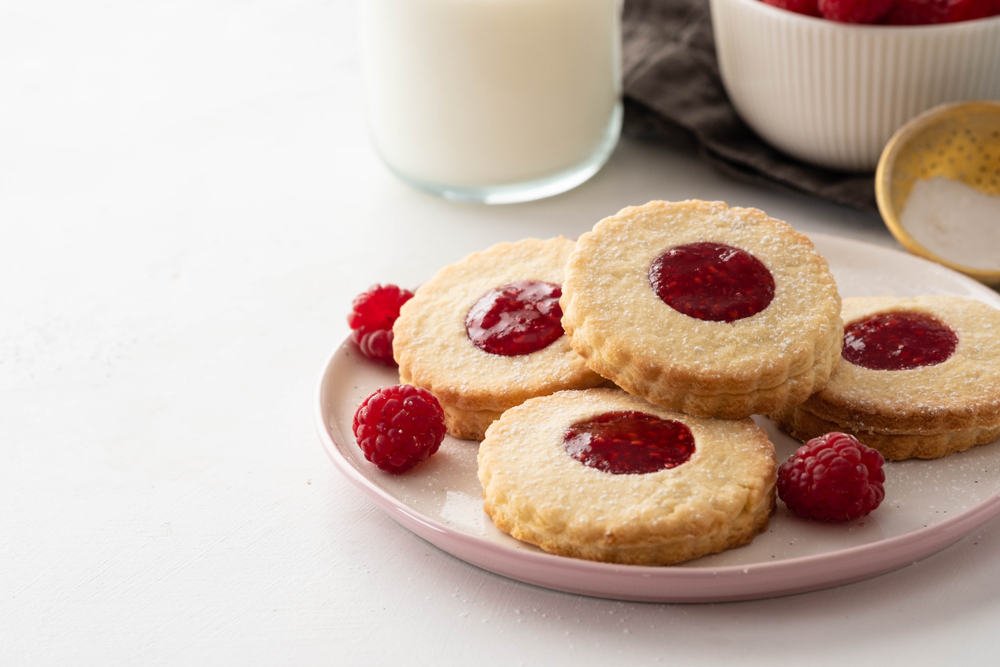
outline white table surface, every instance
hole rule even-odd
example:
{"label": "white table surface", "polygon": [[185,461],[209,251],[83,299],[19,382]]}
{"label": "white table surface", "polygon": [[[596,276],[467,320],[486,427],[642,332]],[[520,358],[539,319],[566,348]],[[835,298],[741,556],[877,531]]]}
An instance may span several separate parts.
{"label": "white table surface", "polygon": [[335,471],[318,444],[312,419],[315,384],[324,359],[345,336],[350,298],[376,281],[415,286],[444,265],[496,242],[529,236],[578,235],[610,212],[652,199],[706,198],[759,207],[807,232],[821,231],[894,247],[877,216],[737,183],[672,148],[622,141],[605,170],[574,192],[532,204],[492,207],[447,203],[412,190],[390,176],[370,148],[362,119],[352,2],[296,0],[142,3],[112,1],[7,3],[0,12],[0,571],[0,664],[145,665],[584,665],[988,664],[1000,648],[1000,525],[996,522],[933,557],[876,579],[819,592],[756,602],[698,605],[624,603],[559,593],[504,579],[447,555],[396,525]]}

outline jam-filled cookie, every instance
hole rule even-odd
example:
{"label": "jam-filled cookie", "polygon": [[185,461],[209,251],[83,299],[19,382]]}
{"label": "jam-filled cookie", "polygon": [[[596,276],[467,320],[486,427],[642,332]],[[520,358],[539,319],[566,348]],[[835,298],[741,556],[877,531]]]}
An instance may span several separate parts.
{"label": "jam-filled cookie", "polygon": [[562,297],[563,323],[572,345],[594,370],[629,392],[661,406],[704,417],[740,418],[798,404],[825,384],[839,359],[842,334],[839,294],[829,268],[807,237],[756,209],[731,208],[720,202],[687,201],[674,203],[658,202],[627,208],[597,224],[592,232],[582,235],[568,264]]}
{"label": "jam-filled cookie", "polygon": [[751,420],[704,419],[660,408],[615,388],[599,388],[582,391],[566,391],[530,400],[508,411],[489,428],[478,453],[479,478],[483,488],[484,508],[499,529],[554,554],[606,562],[652,565],[673,564],[747,543],[765,529],[775,501],[775,453],[766,433]]}
{"label": "jam-filled cookie", "polygon": [[800,405],[770,414],[771,419],[798,439],[806,440],[831,431],[843,431],[878,449],[886,459],[936,458],[1000,438],[1000,311],[978,301],[948,296],[925,296],[913,298],[844,298],[842,315],[845,322],[843,358],[825,388]]}
{"label": "jam-filled cookie", "polygon": [[447,431],[457,438],[482,440],[487,427],[505,410],[532,398],[565,389],[588,388],[604,382],[571,347],[562,329],[559,300],[565,264],[575,244],[561,237],[548,240],[528,239],[513,243],[501,243],[442,269],[404,304],[393,328],[393,352],[399,367],[401,382],[425,388],[439,400],[445,414]]}

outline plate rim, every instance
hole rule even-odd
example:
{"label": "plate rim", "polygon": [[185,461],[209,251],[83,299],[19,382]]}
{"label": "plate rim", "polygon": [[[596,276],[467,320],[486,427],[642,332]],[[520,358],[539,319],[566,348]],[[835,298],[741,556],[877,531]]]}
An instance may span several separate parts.
{"label": "plate rim", "polygon": [[[321,444],[336,468],[400,525],[455,557],[496,574],[549,589],[609,599],[656,602],[719,602],[776,597],[832,587],[878,576],[913,563],[955,543],[1000,514],[1000,490],[952,517],[901,535],[843,549],[772,561],[727,566],[685,567],[624,565],[569,558],[543,552],[523,551],[453,528],[418,512],[368,480],[343,452],[342,447],[333,437],[331,425],[326,422],[324,407],[324,388],[340,351],[351,343],[349,334],[326,359],[316,385],[314,419]],[[902,255],[949,274],[975,291],[991,295],[996,307],[1000,297],[986,286],[948,268],[892,248],[823,233],[809,233],[810,239],[856,246]]]}

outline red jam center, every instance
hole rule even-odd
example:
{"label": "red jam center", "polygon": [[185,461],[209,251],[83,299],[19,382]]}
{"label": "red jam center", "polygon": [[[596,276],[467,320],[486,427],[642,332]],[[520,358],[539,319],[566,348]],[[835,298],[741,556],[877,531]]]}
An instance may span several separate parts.
{"label": "red jam center", "polygon": [[904,370],[939,364],[951,357],[958,345],[958,338],[952,329],[932,316],[914,312],[893,312],[876,314],[846,326],[842,356],[853,364],[874,370]]}
{"label": "red jam center", "polygon": [[774,298],[775,286],[772,274],[761,261],[746,251],[726,245],[712,242],[701,242],[674,247],[660,255],[649,268],[649,283],[660,299],[679,312],[699,320],[731,322],[751,316],[765,309]]}
{"label": "red jam center", "polygon": [[564,444],[569,455],[589,467],[613,474],[643,474],[676,467],[686,462],[692,455],[695,449],[694,437],[689,428],[680,422],[661,419],[655,416],[635,411],[617,411],[603,414],[586,421],[577,422],[570,427],[564,436]]}
{"label": "red jam center", "polygon": [[561,323],[562,312],[559,303],[562,287],[551,283],[536,281],[517,281],[492,290],[482,297],[469,311],[466,318],[467,335],[478,348],[488,353],[506,356],[514,356],[528,354],[544,348],[562,336],[564,332]]}

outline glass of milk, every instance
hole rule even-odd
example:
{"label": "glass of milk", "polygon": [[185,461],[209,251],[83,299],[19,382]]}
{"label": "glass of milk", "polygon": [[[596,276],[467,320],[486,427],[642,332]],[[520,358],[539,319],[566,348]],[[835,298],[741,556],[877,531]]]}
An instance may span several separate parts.
{"label": "glass of milk", "polygon": [[613,151],[621,129],[621,0],[360,0],[360,32],[367,116],[375,147],[391,170],[415,187],[452,199],[493,203],[528,201],[561,193],[582,183],[598,171]]}

